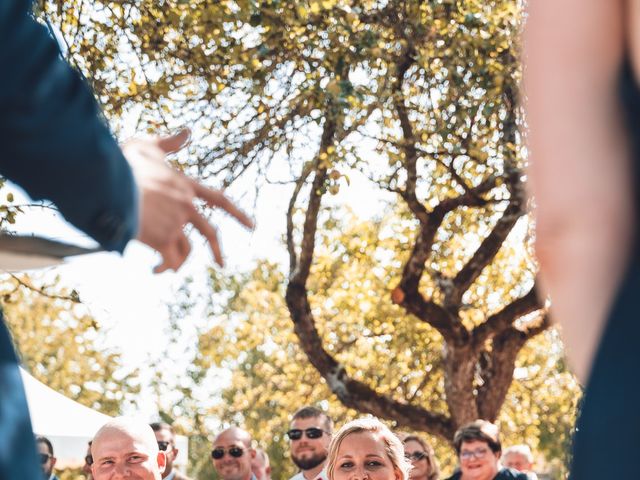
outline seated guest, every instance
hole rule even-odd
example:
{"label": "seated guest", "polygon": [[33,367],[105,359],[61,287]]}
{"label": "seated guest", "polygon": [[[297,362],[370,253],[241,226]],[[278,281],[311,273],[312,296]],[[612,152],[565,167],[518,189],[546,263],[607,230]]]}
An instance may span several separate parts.
{"label": "seated guest", "polygon": [[528,480],[537,480],[537,476],[533,470],[533,455],[529,446],[525,444],[510,446],[504,450],[502,455],[501,462],[503,466],[514,469],[527,474]]}
{"label": "seated guest", "polygon": [[271,480],[271,468],[269,458],[266,452],[260,448],[256,448],[256,454],[251,463],[252,471],[255,476],[257,480]]}
{"label": "seated guest", "polygon": [[501,454],[501,445],[497,426],[485,420],[477,420],[461,427],[454,435],[454,447],[459,459],[460,470],[447,480],[527,480],[526,475],[507,468],[500,468],[499,462]]}
{"label": "seated guest", "polygon": [[49,439],[43,436],[36,436],[35,440],[38,453],[43,474],[45,480],[58,480],[58,477],[53,472],[54,467],[57,459],[54,455],[53,446]]}
{"label": "seated guest", "polygon": [[211,454],[214,467],[221,480],[256,480],[251,467],[252,461],[255,456],[255,450],[251,448],[252,436],[246,431],[237,427],[232,427],[225,430],[215,437]]}
{"label": "seated guest", "polygon": [[411,465],[404,455],[404,448],[401,440],[382,423],[378,420],[373,418],[361,418],[345,424],[331,440],[327,462],[327,473],[329,480],[367,479],[374,480],[408,480]]}
{"label": "seated guest", "polygon": [[412,467],[410,473],[410,480],[439,480],[439,468],[433,448],[421,437],[412,434],[405,436],[403,440],[406,458],[410,460]]}
{"label": "seated guest", "polygon": [[190,480],[188,477],[177,470],[173,468],[173,464],[176,459],[179,452],[175,445],[175,435],[173,429],[169,424],[162,422],[157,422],[149,424],[153,430],[160,450],[165,452],[166,458],[166,466],[161,478],[165,480]]}
{"label": "seated guest", "polygon": [[110,421],[99,430],[92,441],[91,452],[93,460],[92,467],[93,480],[111,480],[119,478],[134,478],[138,480],[161,480],[166,463],[166,457],[164,452],[159,450],[153,430],[147,424],[130,418],[120,417]]}

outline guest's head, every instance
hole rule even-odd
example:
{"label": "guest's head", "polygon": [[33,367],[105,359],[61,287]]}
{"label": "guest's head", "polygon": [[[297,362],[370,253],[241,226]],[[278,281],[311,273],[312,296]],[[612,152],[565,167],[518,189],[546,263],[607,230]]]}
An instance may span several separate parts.
{"label": "guest's head", "polygon": [[89,441],[88,444],[86,453],[84,459],[84,464],[81,471],[85,474],[86,480],[92,480],[92,476],[91,467],[93,460],[91,453],[91,447],[92,441]]}
{"label": "guest's head", "polygon": [[458,456],[462,475],[460,480],[491,480],[498,474],[501,451],[501,445],[497,426],[487,421],[477,420],[459,428],[454,437],[454,446]]}
{"label": "guest's head", "polygon": [[150,424],[156,438],[159,450],[164,451],[166,458],[166,466],[161,478],[165,478],[170,475],[173,470],[173,464],[179,452],[175,444],[175,435],[173,429],[169,424],[162,422],[156,422]]}
{"label": "guest's head", "polygon": [[403,445],[402,441],[377,419],[369,418],[361,418],[345,424],[337,433],[331,441],[327,463],[327,473],[329,480],[343,480],[367,478],[371,480],[409,480],[410,461],[405,458]]}
{"label": "guest's head", "polygon": [[287,435],[290,441],[291,455],[292,460],[301,471],[307,472],[310,477],[318,474],[324,467],[333,430],[333,421],[326,413],[316,407],[306,406],[295,412]]}
{"label": "guest's head", "polygon": [[92,473],[94,480],[110,480],[118,478],[134,478],[140,480],[160,480],[166,463],[166,457],[164,452],[159,450],[155,436],[148,424],[131,418],[121,417],[110,421],[98,431],[91,444],[91,452],[93,460]]}
{"label": "guest's head", "polygon": [[49,480],[53,473],[53,470],[56,463],[56,458],[54,455],[53,446],[49,439],[43,436],[36,436],[35,440],[43,475],[45,480]]}
{"label": "guest's head", "polygon": [[531,472],[533,468],[533,456],[530,447],[524,444],[516,445],[507,448],[502,452],[501,463],[506,467],[515,469],[522,472]]}
{"label": "guest's head", "polygon": [[410,480],[437,480],[439,477],[439,466],[437,462],[433,448],[421,437],[416,435],[407,435],[403,440],[404,443],[405,455],[411,462],[412,467],[410,473]]}
{"label": "guest's head", "polygon": [[252,439],[250,434],[246,431],[237,427],[232,427],[225,430],[215,437],[213,443],[212,456],[213,466],[222,480],[250,480],[252,475],[252,461],[255,456],[255,451],[251,446]]}
{"label": "guest's head", "polygon": [[251,465],[253,474],[255,475],[257,480],[271,480],[271,468],[269,458],[266,452],[262,448],[256,449],[256,454],[252,461]]}

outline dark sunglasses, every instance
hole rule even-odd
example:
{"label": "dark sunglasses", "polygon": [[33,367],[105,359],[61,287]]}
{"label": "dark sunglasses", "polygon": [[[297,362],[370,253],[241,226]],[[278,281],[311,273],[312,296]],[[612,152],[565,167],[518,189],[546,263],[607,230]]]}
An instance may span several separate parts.
{"label": "dark sunglasses", "polygon": [[44,464],[49,461],[50,457],[51,459],[53,455],[40,453],[39,455],[40,463],[43,464]]}
{"label": "dark sunglasses", "polygon": [[[230,447],[226,452],[232,457],[237,458],[242,457],[244,453],[243,449],[239,447]],[[224,457],[225,453],[225,448],[215,448],[211,453],[212,458],[218,460]]]}
{"label": "dark sunglasses", "polygon": [[302,438],[303,432],[308,439],[317,439],[321,437],[326,432],[319,428],[312,427],[304,430],[298,429],[293,429],[289,430],[286,434],[290,440],[298,440]]}
{"label": "dark sunglasses", "polygon": [[164,441],[158,441],[157,443],[160,451],[167,451],[170,444],[170,442]]}
{"label": "dark sunglasses", "polygon": [[427,457],[426,452],[417,451],[410,454],[405,454],[406,458],[412,461],[418,461],[423,459]]}
{"label": "dark sunglasses", "polygon": [[88,455],[86,456],[85,457],[85,463],[90,466],[93,464],[93,460],[92,455]]}

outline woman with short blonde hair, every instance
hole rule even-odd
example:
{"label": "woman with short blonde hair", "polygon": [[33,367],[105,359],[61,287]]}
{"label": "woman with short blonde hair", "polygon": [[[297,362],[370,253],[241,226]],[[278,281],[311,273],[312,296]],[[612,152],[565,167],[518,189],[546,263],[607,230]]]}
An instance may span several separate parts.
{"label": "woman with short blonde hair", "polygon": [[346,480],[354,477],[359,478],[367,478],[371,480],[408,480],[411,465],[404,455],[404,447],[402,442],[386,425],[374,418],[359,418],[344,425],[333,438],[329,447],[327,463],[327,473],[329,480]]}

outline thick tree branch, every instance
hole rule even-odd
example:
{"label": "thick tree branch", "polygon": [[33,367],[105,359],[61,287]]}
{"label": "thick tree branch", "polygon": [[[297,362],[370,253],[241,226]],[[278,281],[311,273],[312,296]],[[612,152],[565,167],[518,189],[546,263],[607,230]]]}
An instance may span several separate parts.
{"label": "thick tree branch", "polygon": [[495,421],[511,384],[517,355],[527,340],[526,335],[514,327],[511,327],[493,338],[491,353],[487,353],[488,363],[480,374],[483,384],[478,388],[477,403],[478,412],[481,418],[491,421]]}
{"label": "thick tree branch", "polygon": [[475,349],[481,349],[486,341],[491,337],[499,334],[503,331],[511,327],[518,318],[543,308],[543,300],[539,298],[535,284],[527,294],[515,300],[501,310],[491,316],[483,323],[474,328],[472,335],[472,341]]}
{"label": "thick tree branch", "polygon": [[394,303],[402,306],[421,320],[427,322],[439,331],[445,339],[453,343],[458,344],[468,339],[468,332],[455,312],[456,308],[451,311],[425,299],[418,290],[420,281],[424,273],[426,263],[431,253],[435,237],[443,221],[446,214],[463,205],[476,205],[479,197],[496,186],[496,177],[490,176],[476,187],[457,197],[444,200],[433,209],[426,217],[426,222],[421,224],[412,252],[403,269],[401,281],[394,291],[392,297]]}
{"label": "thick tree branch", "polygon": [[376,415],[380,417],[394,420],[400,426],[426,431],[439,435],[445,438],[451,438],[455,429],[451,420],[443,415],[435,414],[423,408],[398,401],[378,393],[367,385],[349,377],[344,366],[340,364],[323,348],[322,341],[315,325],[304,287],[290,282],[287,288],[286,300],[294,322],[294,330],[300,341],[300,345],[310,362],[326,381],[330,389],[345,406]]}
{"label": "thick tree branch", "polygon": [[422,321],[427,323],[439,331],[445,340],[455,343],[465,342],[468,339],[469,333],[460,320],[436,303],[427,300],[416,290],[407,294],[402,293],[402,284],[392,292],[392,300],[396,303],[404,307],[406,311],[414,315]]}
{"label": "thick tree branch", "polygon": [[510,203],[490,233],[483,241],[472,257],[453,279],[453,286],[448,297],[444,302],[448,305],[460,305],[464,294],[478,277],[486,266],[491,263],[502,246],[504,242],[518,220],[525,212],[520,201],[517,200]]}
{"label": "thick tree branch", "polygon": [[481,376],[483,383],[478,390],[477,400],[478,410],[481,417],[491,420],[495,420],[505,399],[512,382],[517,355],[528,340],[548,329],[551,323],[549,314],[544,314],[541,318],[539,323],[524,330],[518,329],[513,325],[504,330],[493,339],[491,353],[485,352],[490,361],[484,367]]}

